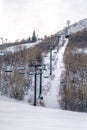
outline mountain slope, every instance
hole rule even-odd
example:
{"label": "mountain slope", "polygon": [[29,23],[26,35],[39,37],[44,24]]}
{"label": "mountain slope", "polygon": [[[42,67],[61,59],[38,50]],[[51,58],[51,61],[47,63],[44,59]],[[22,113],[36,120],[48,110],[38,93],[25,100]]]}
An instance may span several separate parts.
{"label": "mountain slope", "polygon": [[[80,20],[80,21],[75,23],[71,25],[67,28],[69,33],[71,34],[82,30],[85,29],[87,29],[87,17],[86,19]],[[60,31],[55,34],[56,35],[58,35],[63,33],[63,30]]]}
{"label": "mountain slope", "polygon": [[[50,90],[46,92],[48,94],[44,94],[46,93],[44,92],[43,93],[45,104],[45,106],[49,108],[57,108],[55,109],[59,108],[58,97],[59,99],[59,92],[61,77],[62,72],[64,69],[63,57],[66,47],[68,43],[68,40],[63,41],[63,37],[62,36],[59,42],[60,46],[59,52],[56,53],[58,54],[54,54],[55,51],[57,51],[57,49],[53,50],[53,54],[52,54],[54,58],[54,60],[52,62],[52,74],[48,79],[47,81],[47,79],[43,79],[43,90],[45,86],[46,91],[47,89]],[[49,55],[47,59],[44,59],[45,63],[49,62],[50,56],[49,58]],[[64,45],[61,44],[64,42]],[[48,62],[47,60],[48,58]]]}

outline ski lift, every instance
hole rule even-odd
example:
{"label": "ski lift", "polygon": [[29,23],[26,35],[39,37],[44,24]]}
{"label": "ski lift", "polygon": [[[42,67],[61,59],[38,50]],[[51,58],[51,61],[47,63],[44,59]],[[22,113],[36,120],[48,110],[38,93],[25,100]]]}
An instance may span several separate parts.
{"label": "ski lift", "polygon": [[41,96],[40,99],[43,100],[43,96]]}
{"label": "ski lift", "polygon": [[47,68],[44,75],[44,78],[49,78],[49,73],[48,75]]}
{"label": "ski lift", "polygon": [[24,75],[26,73],[24,72],[19,72],[19,74]]}
{"label": "ski lift", "polygon": [[71,32],[66,31],[65,34],[65,38],[69,38],[71,34],[69,33]]}
{"label": "ski lift", "polygon": [[56,59],[52,58],[52,62],[53,61]]}
{"label": "ski lift", "polygon": [[24,70],[25,68],[25,66],[19,66],[18,65],[17,70]]}
{"label": "ski lift", "polygon": [[10,70],[5,70],[5,72],[9,72],[12,73],[14,71]]}
{"label": "ski lift", "polygon": [[44,75],[44,78],[49,78],[49,75]]}
{"label": "ski lift", "polygon": [[57,54],[57,51],[54,51],[55,54]]}
{"label": "ski lift", "polygon": [[12,73],[13,71],[13,66],[6,66],[5,72],[7,72]]}
{"label": "ski lift", "polygon": [[32,72],[29,72],[29,75],[34,75],[36,73]]}
{"label": "ski lift", "polygon": [[46,54],[44,57],[48,57]]}
{"label": "ski lift", "polygon": [[70,35],[68,34],[64,36],[66,37],[64,38],[69,38]]}
{"label": "ski lift", "polygon": [[41,94],[38,98],[38,99],[43,100],[43,96]]}
{"label": "ski lift", "polygon": [[24,75],[25,73],[25,67],[23,66],[18,66],[17,69],[19,72],[19,74]]}
{"label": "ski lift", "polygon": [[38,67],[38,70],[47,70],[46,67],[46,65],[44,63],[42,66]]}

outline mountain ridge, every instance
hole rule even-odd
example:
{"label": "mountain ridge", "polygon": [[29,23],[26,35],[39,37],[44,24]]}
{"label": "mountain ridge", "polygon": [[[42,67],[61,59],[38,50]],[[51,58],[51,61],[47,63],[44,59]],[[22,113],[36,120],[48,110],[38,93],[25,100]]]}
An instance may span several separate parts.
{"label": "mountain ridge", "polygon": [[55,35],[57,35],[55,36],[63,34],[65,29],[67,28],[67,29],[70,34],[80,31],[84,29],[87,29],[87,18],[86,18],[84,19],[83,19],[73,24],[68,27],[66,27],[62,30],[58,31]]}

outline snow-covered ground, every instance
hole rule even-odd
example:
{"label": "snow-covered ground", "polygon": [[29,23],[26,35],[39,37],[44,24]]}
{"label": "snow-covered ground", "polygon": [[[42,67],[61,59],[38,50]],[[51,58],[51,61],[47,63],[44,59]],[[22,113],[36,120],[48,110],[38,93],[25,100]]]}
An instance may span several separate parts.
{"label": "snow-covered ground", "polygon": [[33,47],[41,42],[41,40],[38,41],[34,43],[30,43],[22,44],[14,46],[8,47],[1,51],[4,53],[0,53],[0,55],[4,55],[2,54],[5,53],[12,52],[13,53],[24,49],[27,48]]}
{"label": "snow-covered ground", "polygon": [[[70,33],[70,34],[78,32],[78,31],[82,31],[83,29],[87,29],[87,18],[85,19],[83,19],[73,24],[68,27],[68,33]],[[56,35],[63,34],[64,32],[63,31],[65,30],[63,30],[59,31]]]}
{"label": "snow-covered ground", "polygon": [[87,55],[87,49],[85,48],[82,49],[81,47],[80,49],[78,48],[72,53],[75,53],[82,54],[82,53],[86,55]]}
{"label": "snow-covered ground", "polygon": [[85,113],[81,113],[65,111],[56,109],[51,109],[39,107],[34,107],[29,105],[25,103],[15,102],[17,101],[6,100],[4,97],[4,101],[2,97],[0,97],[0,130],[87,130],[87,114]]}
{"label": "snow-covered ground", "polygon": [[[57,51],[57,47],[56,49],[52,51],[53,59],[54,59],[52,62],[52,76],[49,75],[50,71],[49,64],[50,55],[48,52],[47,57],[44,58],[44,64],[47,64],[47,71],[44,71],[43,76],[43,80],[42,84],[43,88],[43,98],[45,105],[45,106],[47,108],[30,106],[29,103],[25,103],[24,101],[20,102],[4,97],[0,96],[0,130],[87,130],[87,114],[85,113],[73,112],[61,110],[58,110],[59,106],[58,101],[59,89],[61,77],[62,72],[64,69],[63,57],[65,49],[68,43],[68,40],[65,40],[65,42],[63,46],[62,36],[59,43],[60,47],[58,52]],[[28,44],[28,48],[33,46],[30,44]],[[37,82],[38,86],[39,86],[39,81]],[[35,45],[39,43],[36,43],[32,45]],[[12,47],[12,53],[14,49]],[[49,109],[51,108],[57,108],[55,109]],[[53,53],[56,51],[57,53]],[[30,92],[29,90],[29,93],[31,96]],[[32,89],[31,94],[33,91]],[[44,77],[49,77],[47,78]],[[19,46],[18,48],[20,48]]]}
{"label": "snow-covered ground", "polygon": [[7,47],[6,51],[10,51],[13,52],[21,50],[20,49],[24,50],[22,49],[27,48],[33,47],[39,43],[41,42],[39,41],[38,41],[34,43],[28,43],[15,46],[9,47]]}
{"label": "snow-covered ground", "polygon": [[[62,36],[59,43],[60,45],[59,51],[58,51],[56,55],[54,52],[57,50],[53,50],[53,52],[52,56],[53,54],[54,60],[51,62],[53,62],[52,65],[53,66],[52,69],[53,69],[52,72],[52,76],[49,76],[49,68],[46,73],[48,74],[48,78],[45,79],[43,76],[43,91],[44,89],[43,94],[45,105],[46,107],[51,108],[59,108],[58,98],[59,96],[59,91],[61,76],[63,70],[64,70],[63,55],[65,51],[65,49],[68,43],[68,39],[67,41],[66,39],[64,45],[62,45],[63,41],[62,37],[63,38]],[[50,60],[49,56],[50,58],[49,53],[46,58],[45,56],[44,63],[45,63],[49,65],[49,58]]]}

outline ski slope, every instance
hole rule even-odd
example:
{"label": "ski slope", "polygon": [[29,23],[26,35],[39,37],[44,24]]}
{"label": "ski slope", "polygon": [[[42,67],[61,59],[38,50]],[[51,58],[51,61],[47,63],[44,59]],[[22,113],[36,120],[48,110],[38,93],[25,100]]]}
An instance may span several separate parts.
{"label": "ski slope", "polygon": [[[87,18],[86,18],[84,19],[83,19],[71,25],[66,29],[68,29],[68,33],[71,34],[75,33],[79,31],[81,31],[85,29],[87,29]],[[56,35],[59,35],[64,33],[64,31],[65,27],[64,29],[56,33]]]}
{"label": "ski slope", "polygon": [[29,105],[21,102],[17,102],[12,100],[6,100],[1,97],[0,98],[0,130],[87,130],[87,114],[85,113],[81,113],[65,111],[56,109],[51,109],[39,107],[34,107]]}
{"label": "ski slope", "polygon": [[[47,108],[56,108],[56,109],[60,108],[59,105],[58,100],[59,96],[59,92],[61,77],[62,71],[63,73],[64,67],[63,57],[67,44],[68,44],[68,40],[67,39],[63,41],[63,37],[61,37],[59,44],[60,45],[59,50],[57,53],[58,54],[54,54],[55,51],[57,51],[57,49],[55,50],[53,50],[53,54],[52,54],[54,58],[54,60],[52,62],[52,67],[53,65],[52,70],[52,75],[50,76],[46,79],[43,77],[43,89],[45,89],[45,92],[44,90],[43,94],[45,105]],[[44,61],[46,64],[49,63],[49,62],[50,57],[48,53],[48,57],[44,59]],[[47,70],[48,72],[46,73],[49,73],[49,69]],[[64,41],[64,45],[62,45],[63,43]]]}
{"label": "ski slope", "polygon": [[[47,108],[53,108],[57,109],[59,108],[60,110],[59,99],[59,93],[61,78],[62,72],[63,72],[65,68],[64,67],[63,57],[66,47],[68,43],[68,39],[64,39],[64,35],[62,35],[59,41],[58,48],[57,47],[53,50],[52,51],[52,75],[50,75],[50,52],[45,55],[44,53],[43,56],[43,64],[47,65],[46,66],[46,70],[43,70],[42,79],[42,94],[44,106]],[[33,80],[32,89],[29,89],[29,94],[27,95],[25,95],[24,99],[26,102],[30,101],[30,104],[33,104],[34,100],[33,102],[34,98],[33,100],[34,94],[33,95],[34,91],[34,78]],[[40,79],[38,75],[37,82],[37,105],[41,105],[39,104],[40,102],[38,98],[39,94]]]}

